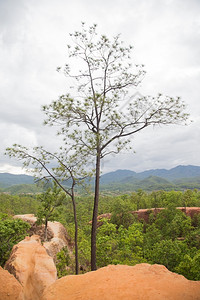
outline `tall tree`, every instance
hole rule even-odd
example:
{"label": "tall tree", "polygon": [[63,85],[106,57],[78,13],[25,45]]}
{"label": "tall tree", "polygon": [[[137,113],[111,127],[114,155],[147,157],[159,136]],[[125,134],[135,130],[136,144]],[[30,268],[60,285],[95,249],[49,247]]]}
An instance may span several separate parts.
{"label": "tall tree", "polygon": [[87,175],[83,168],[84,164],[84,157],[78,157],[74,155],[69,155],[69,151],[65,148],[60,147],[60,153],[52,153],[46,150],[42,147],[35,147],[31,149],[14,143],[13,147],[6,149],[6,154],[11,157],[15,157],[23,162],[23,166],[28,170],[33,172],[38,179],[39,180],[47,179],[51,178],[72,200],[74,218],[75,232],[75,273],[78,274],[79,273],[78,250],[78,226],[76,209],[75,192],[75,188],[76,184],[83,184],[84,179]]}
{"label": "tall tree", "polygon": [[77,31],[71,35],[73,42],[73,46],[68,46],[69,52],[69,58],[72,64],[66,64],[64,71],[65,75],[74,80],[75,91],[71,90],[71,94],[61,95],[58,100],[53,102],[49,105],[44,106],[43,109],[47,116],[45,123],[51,125],[60,124],[61,128],[60,133],[64,135],[67,143],[71,142],[74,148],[78,151],[94,157],[95,161],[95,190],[93,214],[91,240],[91,269],[96,270],[96,235],[99,197],[100,172],[101,160],[107,155],[111,153],[119,153],[123,148],[127,148],[131,137],[140,131],[151,125],[159,125],[178,124],[186,121],[189,115],[184,113],[185,107],[184,103],[179,98],[165,97],[160,94],[156,97],[145,96],[136,99],[132,98],[130,92],[133,93],[133,88],[137,86],[141,81],[145,73],[142,65],[133,65],[131,61],[132,46],[125,47],[118,34],[111,40],[104,35],[97,35],[96,25],[91,26],[88,30],[83,22],[82,24],[82,31]]}

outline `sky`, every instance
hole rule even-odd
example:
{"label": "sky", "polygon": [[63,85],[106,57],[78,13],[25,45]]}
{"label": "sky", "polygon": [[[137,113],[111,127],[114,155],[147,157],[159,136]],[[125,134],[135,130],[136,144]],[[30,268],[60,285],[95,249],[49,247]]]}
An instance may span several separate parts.
{"label": "sky", "polygon": [[67,61],[67,45],[70,41],[69,33],[79,30],[82,21],[89,25],[98,24],[98,31],[110,37],[121,33],[121,39],[134,46],[133,57],[133,63],[140,63],[145,65],[146,75],[140,86],[133,93],[138,92],[143,95],[156,95],[160,93],[174,97],[179,96],[186,104],[190,118],[193,122],[187,126],[179,125],[162,126],[158,128],[148,128],[134,136],[132,143],[134,151],[121,153],[116,156],[108,156],[102,164],[102,172],[104,173],[120,169],[127,169],[139,172],[150,169],[163,168],[168,169],[181,165],[200,165],[200,4],[200,0],[111,0],[107,1],[103,0],[76,0],[72,1],[60,0],[0,0],[0,173],[7,172],[15,174],[24,173],[21,162],[4,155],[5,149],[16,143],[30,147],[43,145],[47,149],[52,150],[61,143],[55,135],[56,129],[42,125],[45,117],[41,109],[42,105],[49,104],[63,94],[69,92],[67,78],[62,74],[56,72],[57,66],[64,66]]}

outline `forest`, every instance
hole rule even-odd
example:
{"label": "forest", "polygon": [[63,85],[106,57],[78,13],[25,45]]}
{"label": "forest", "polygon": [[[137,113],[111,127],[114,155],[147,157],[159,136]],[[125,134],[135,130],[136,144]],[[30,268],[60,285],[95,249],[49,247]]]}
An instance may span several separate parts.
{"label": "forest", "polygon": [[[111,219],[103,218],[97,230],[97,266],[98,268],[111,264],[120,264],[133,265],[145,262],[152,264],[161,264],[166,266],[169,270],[183,275],[190,280],[200,280],[200,215],[196,214],[192,219],[183,212],[175,208],[178,207],[200,207],[200,191],[196,190],[176,191],[165,191],[161,190],[157,191],[149,192],[139,189],[139,191],[116,196],[101,194],[99,204],[99,214],[111,213]],[[13,219],[12,215],[33,213],[37,216],[41,205],[41,195],[9,195],[1,193],[0,198],[0,262],[2,267],[8,258],[13,245],[20,241],[25,237],[30,226],[26,223],[20,220]],[[81,272],[86,272],[90,270],[90,248],[91,226],[93,202],[93,194],[89,193],[86,195],[76,195],[77,210],[78,232],[79,264]],[[54,218],[65,226],[67,231],[73,239],[74,235],[74,224],[72,203],[69,197],[65,197],[60,205],[55,208]],[[69,256],[67,249],[65,248],[57,254],[57,269],[59,277],[69,274],[74,274],[75,264],[74,258]],[[149,210],[149,221],[139,220],[130,212],[144,208],[148,209],[153,207],[157,208],[161,207],[165,208],[156,217]]]}

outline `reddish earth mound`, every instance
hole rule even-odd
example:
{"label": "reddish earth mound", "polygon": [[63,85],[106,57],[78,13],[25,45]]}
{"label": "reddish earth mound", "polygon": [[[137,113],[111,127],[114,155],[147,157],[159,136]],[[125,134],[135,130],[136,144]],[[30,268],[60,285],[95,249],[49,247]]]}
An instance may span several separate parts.
{"label": "reddish earth mound", "polygon": [[12,275],[7,271],[3,269],[0,266],[0,300],[23,300],[22,291],[22,287],[20,284],[13,275]]}
{"label": "reddish earth mound", "polygon": [[[159,212],[160,212],[166,208],[150,208],[148,209],[140,209],[136,211],[132,211],[131,213],[136,216],[137,216],[139,220],[143,220],[148,223],[150,213],[153,213],[155,217]],[[177,207],[178,210],[180,210],[188,216],[192,218],[194,218],[194,216],[200,214],[200,207]],[[97,219],[98,220],[97,225],[98,227],[102,225],[102,218],[111,219],[111,213],[106,213],[98,216]],[[92,224],[92,220],[88,223]]]}
{"label": "reddish earth mound", "polygon": [[138,264],[140,265],[132,266],[119,265],[115,266],[111,265],[100,269],[96,271],[87,273],[83,275],[74,276],[67,276],[58,280],[45,290],[42,300],[94,300],[165,300],[195,300],[200,299],[200,282],[190,281],[184,277],[175,273],[168,271],[164,266],[160,265]]}
{"label": "reddish earth mound", "polygon": [[73,245],[73,243],[64,226],[60,223],[55,221],[56,222],[48,222],[47,235],[47,242],[44,242],[44,229],[44,225],[40,226],[39,227],[36,223],[37,219],[34,215],[35,214],[27,214],[23,215],[15,215],[14,218],[17,219],[21,219],[24,221],[28,222],[31,226],[29,233],[28,231],[29,236],[35,235],[39,235],[41,241],[43,241],[43,245],[46,249],[48,254],[56,261],[56,255],[63,247],[67,246],[70,253],[72,253]]}
{"label": "reddish earth mound", "polygon": [[[16,245],[14,246],[9,259],[5,264],[5,268],[16,277],[23,287],[23,292],[24,300],[39,300],[42,294],[44,289],[53,283],[57,278],[57,271],[52,258],[47,253],[44,247],[41,245],[39,237],[35,235],[31,237],[27,237]],[[0,298],[0,300],[5,300],[4,298]],[[8,284],[5,282],[6,286]]]}
{"label": "reddish earth mound", "polygon": [[[151,212],[156,216],[159,212],[163,210],[165,208],[152,208],[148,209],[140,209],[137,211],[133,211],[132,213],[133,215],[137,215],[139,220],[143,219],[146,222],[150,221],[149,220],[149,215]],[[182,211],[182,212],[186,214],[186,216],[190,216],[192,218],[196,215],[200,213],[200,207],[177,207],[177,209]]]}

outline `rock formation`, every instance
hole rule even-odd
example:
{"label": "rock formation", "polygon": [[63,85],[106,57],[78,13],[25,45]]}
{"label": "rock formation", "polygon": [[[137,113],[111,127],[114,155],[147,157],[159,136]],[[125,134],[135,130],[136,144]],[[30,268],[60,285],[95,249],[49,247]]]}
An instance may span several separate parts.
{"label": "rock formation", "polygon": [[31,237],[26,237],[25,239],[14,246],[11,254],[9,259],[5,265],[5,269],[15,276],[18,281],[20,282],[23,287],[24,293],[24,300],[39,300],[44,289],[54,282],[57,278],[57,273],[55,265],[52,258],[47,253],[45,248],[41,245],[39,237],[35,235]]}
{"label": "rock formation", "polygon": [[[136,216],[137,216],[139,220],[143,220],[146,222],[150,221],[149,220],[149,214],[152,213],[156,216],[157,214],[165,208],[150,208],[148,209],[140,209],[136,211],[132,211],[131,213]],[[200,214],[200,207],[177,207],[178,210],[180,210],[188,216],[192,218],[197,214]],[[102,220],[103,218],[110,219],[111,217],[111,213],[105,213],[107,214],[102,214],[98,216],[97,221],[97,225],[98,227],[102,225]],[[92,224],[92,220],[88,223]]]}
{"label": "rock formation", "polygon": [[[102,214],[97,217],[97,227],[101,226],[103,224],[102,221],[103,219],[107,219],[110,220],[111,219],[111,215],[113,214],[110,213],[104,213],[106,214]],[[92,225],[92,221],[91,221],[88,223]]]}
{"label": "rock formation", "polygon": [[33,215],[35,214],[26,214],[24,215],[16,215],[12,218],[17,219],[21,219],[26,222],[30,223],[31,225],[35,223],[37,220],[37,218]]}
{"label": "rock formation", "polygon": [[[151,212],[155,215],[156,215],[165,208],[152,208],[150,209],[140,209],[137,211],[133,211],[132,213],[133,215],[137,215],[139,220],[143,219],[143,221],[144,219],[147,223],[149,219],[149,215]],[[180,210],[188,216],[192,218],[193,218],[195,214],[199,214],[200,212],[200,207],[177,207],[178,210]]]}
{"label": "rock formation", "polygon": [[53,238],[49,241],[45,242],[43,245],[46,249],[48,254],[52,257],[53,257],[54,261],[56,261],[56,255],[63,247],[67,246],[69,251],[70,252],[71,252],[72,244],[71,240],[65,228],[61,223],[57,222],[48,222],[48,226],[52,233],[53,234]]}
{"label": "rock formation", "polygon": [[3,269],[0,266],[0,300],[24,300],[22,293],[22,287],[20,284],[13,275],[12,275],[7,271]]}
{"label": "rock formation", "polygon": [[186,214],[186,215],[191,217],[191,218],[195,217],[193,216],[200,213],[200,207],[179,207],[176,209],[179,209]]}
{"label": "rock formation", "polygon": [[[43,243],[43,245],[46,249],[48,254],[53,257],[54,261],[56,261],[56,255],[63,247],[67,246],[70,254],[72,251],[72,247],[73,247],[71,239],[67,232],[65,228],[61,223],[57,222],[53,222],[49,221],[48,224],[48,241]],[[37,218],[33,215],[35,214],[26,214],[24,215],[17,215],[13,217],[15,218],[19,218],[29,223],[31,226],[29,233],[31,235],[35,234],[40,236],[40,239],[43,240],[44,236],[44,225],[42,226],[37,226],[36,224]]]}
{"label": "rock formation", "polygon": [[115,265],[117,266],[111,265],[92,272],[77,276],[73,275],[64,277],[58,280],[47,289],[45,291],[42,300],[87,300],[91,299],[100,300],[180,300],[200,300],[200,282],[190,281],[180,275],[168,271],[164,266],[160,265],[139,264],[135,266]]}
{"label": "rock formation", "polygon": [[149,209],[140,209],[136,211],[133,211],[132,214],[138,217],[138,220],[143,220],[148,223],[149,219],[150,212],[151,213],[153,213],[155,217],[159,212],[160,212],[165,209],[163,208],[151,208]]}

